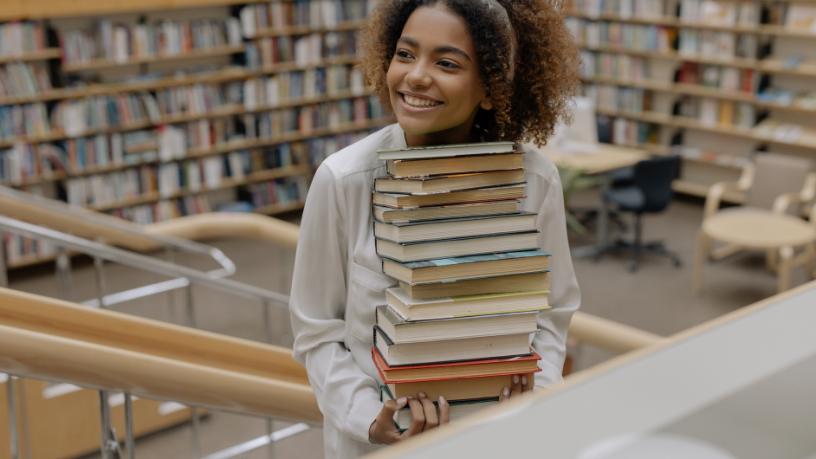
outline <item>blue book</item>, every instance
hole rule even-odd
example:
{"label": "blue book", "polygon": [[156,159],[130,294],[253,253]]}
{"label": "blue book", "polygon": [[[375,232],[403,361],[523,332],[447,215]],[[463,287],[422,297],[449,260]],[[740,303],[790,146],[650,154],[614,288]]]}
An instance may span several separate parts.
{"label": "blue book", "polygon": [[548,258],[552,254],[538,250],[529,250],[525,251],[496,253],[449,258],[440,258],[422,261],[400,263],[389,259],[383,259],[382,266],[384,274],[408,285],[415,285],[440,282],[450,282],[489,277],[533,273],[548,270]]}

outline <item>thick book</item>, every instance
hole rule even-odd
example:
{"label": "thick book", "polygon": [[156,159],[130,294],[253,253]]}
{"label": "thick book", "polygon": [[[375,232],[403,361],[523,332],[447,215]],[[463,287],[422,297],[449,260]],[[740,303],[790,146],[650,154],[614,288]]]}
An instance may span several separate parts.
{"label": "thick book", "polygon": [[412,160],[388,160],[386,164],[387,174],[396,177],[422,177],[440,175],[519,169],[523,167],[522,151],[513,153],[463,156],[445,158],[420,159]]}
{"label": "thick book", "polygon": [[511,153],[515,151],[515,144],[512,142],[503,141],[501,142],[485,142],[469,144],[458,144],[431,146],[415,147],[411,147],[403,149],[386,149],[378,150],[378,160],[384,160],[434,158],[443,158],[460,156],[490,154],[507,153]]}
{"label": "thick book", "polygon": [[375,191],[385,193],[425,194],[456,191],[524,183],[524,169],[484,172],[422,177],[401,178],[395,177],[382,177],[375,179]]}
{"label": "thick book", "polygon": [[417,208],[396,209],[374,205],[371,213],[375,219],[386,223],[449,219],[452,218],[471,217],[489,215],[518,213],[519,201],[515,200],[506,200],[442,206]]}
{"label": "thick book", "polygon": [[418,284],[440,282],[448,282],[504,275],[520,274],[544,271],[548,269],[548,263],[549,253],[537,250],[511,252],[448,258],[439,258],[425,261],[401,263],[387,259],[382,260],[383,271],[387,276],[408,284]]}
{"label": "thick book", "polygon": [[389,365],[393,366],[451,362],[515,356],[529,355],[529,341],[530,333],[522,333],[481,337],[410,343],[394,343],[382,329],[374,325],[374,345]]}
{"label": "thick book", "polygon": [[455,218],[451,219],[414,222],[402,222],[386,223],[374,220],[374,235],[379,238],[399,243],[404,242],[426,241],[433,240],[506,233],[511,233],[535,230],[535,219],[537,214],[529,212],[518,212],[520,213]]}
{"label": "thick book", "polygon": [[[393,396],[398,399],[407,395],[418,399],[418,392],[423,391],[430,400],[436,400],[440,396],[444,396],[448,402],[493,398],[497,398],[505,387],[512,387],[512,379],[515,374],[509,374],[474,378],[454,379],[443,379],[432,381],[397,383],[384,382]],[[534,380],[534,372],[524,374],[530,381]],[[541,371],[539,368],[536,372]]]}
{"label": "thick book", "polygon": [[537,240],[538,230],[517,233],[493,234],[457,238],[410,242],[394,242],[378,238],[374,241],[378,255],[401,262],[417,261],[443,257],[455,257],[502,252],[534,250],[538,248]]}
{"label": "thick book", "polygon": [[412,299],[426,299],[444,297],[450,297],[499,293],[545,290],[549,290],[549,271],[542,271],[533,273],[503,276],[489,276],[478,279],[466,280],[454,282],[438,282],[412,285],[404,282],[399,283],[401,289]]}
{"label": "thick book", "polygon": [[[499,403],[498,397],[488,399],[460,401],[449,403],[449,419],[451,424],[456,424],[464,418],[474,413]],[[412,418],[410,407],[407,406],[397,411],[394,415],[394,422],[400,431],[406,431],[410,425]],[[381,402],[394,399],[387,386],[381,384],[380,388],[381,392],[380,397]],[[434,402],[434,406],[438,406],[438,402]]]}
{"label": "thick book", "polygon": [[524,374],[538,371],[538,362],[542,358],[530,348],[530,355],[513,357],[475,360],[439,364],[421,365],[390,366],[376,348],[372,348],[372,358],[377,368],[383,381],[394,383],[417,382],[430,380],[464,378],[492,376],[507,374]]}
{"label": "thick book", "polygon": [[431,207],[455,204],[463,204],[467,203],[512,200],[524,198],[524,184],[519,184],[500,187],[488,188],[421,195],[400,194],[372,192],[372,200],[374,205],[400,209],[420,207]]}
{"label": "thick book", "polygon": [[407,320],[387,305],[376,306],[375,323],[397,344],[405,343],[446,340],[523,333],[531,333],[537,331],[536,310],[530,311],[457,318],[447,318],[416,321]]}
{"label": "thick book", "polygon": [[[536,312],[550,308],[548,301],[549,290],[544,289],[539,290],[447,297],[438,297],[422,299],[411,298],[402,288],[393,287],[386,290],[386,300],[389,306],[400,316],[408,321],[418,321],[467,317],[513,313]],[[514,276],[505,276],[506,279]]]}

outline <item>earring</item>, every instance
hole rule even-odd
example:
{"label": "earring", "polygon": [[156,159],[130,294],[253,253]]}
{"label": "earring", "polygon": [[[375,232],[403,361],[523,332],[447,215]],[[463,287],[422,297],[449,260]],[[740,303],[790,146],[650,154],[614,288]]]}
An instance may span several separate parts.
{"label": "earring", "polygon": [[481,101],[480,106],[482,109],[487,110],[491,110],[493,107],[492,103],[489,98],[486,98]]}

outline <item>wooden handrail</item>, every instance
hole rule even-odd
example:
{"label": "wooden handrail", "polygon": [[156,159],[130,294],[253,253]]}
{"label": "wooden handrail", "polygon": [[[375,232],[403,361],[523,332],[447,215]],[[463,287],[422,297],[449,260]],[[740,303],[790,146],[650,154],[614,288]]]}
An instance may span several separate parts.
{"label": "wooden handrail", "polygon": [[56,299],[0,288],[0,370],[36,378],[54,379],[80,385],[130,392],[134,394],[212,408],[320,424],[322,417],[304,368],[292,360],[291,350],[104,310],[92,309]]}

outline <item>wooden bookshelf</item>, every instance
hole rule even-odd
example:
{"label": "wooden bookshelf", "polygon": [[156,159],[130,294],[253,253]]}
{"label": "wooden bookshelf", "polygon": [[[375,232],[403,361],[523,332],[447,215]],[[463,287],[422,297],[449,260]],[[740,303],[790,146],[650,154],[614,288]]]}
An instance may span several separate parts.
{"label": "wooden bookshelf", "polygon": [[64,63],[61,68],[65,72],[71,73],[108,68],[144,64],[167,62],[200,58],[206,58],[230,55],[244,52],[246,48],[245,44],[238,45],[222,46],[213,48],[198,50],[194,50],[189,52],[171,55],[165,55],[134,57],[122,62],[105,59],[97,59],[72,63]]}
{"label": "wooden bookshelf", "polygon": [[258,30],[252,38],[254,39],[266,37],[285,36],[293,36],[306,35],[314,33],[319,33],[323,34],[331,32],[350,31],[359,29],[362,25],[362,21],[344,21],[331,28],[313,28],[309,26],[295,26],[279,28],[269,28]]}
{"label": "wooden bookshelf", "polygon": [[261,207],[254,209],[254,212],[267,215],[274,215],[303,209],[305,205],[305,201],[299,201],[283,204],[274,204],[267,206]]}
{"label": "wooden bookshelf", "polygon": [[61,58],[61,50],[58,48],[46,48],[46,49],[34,52],[26,53],[18,55],[0,55],[0,64],[5,64],[14,62],[37,61],[56,59]]}

